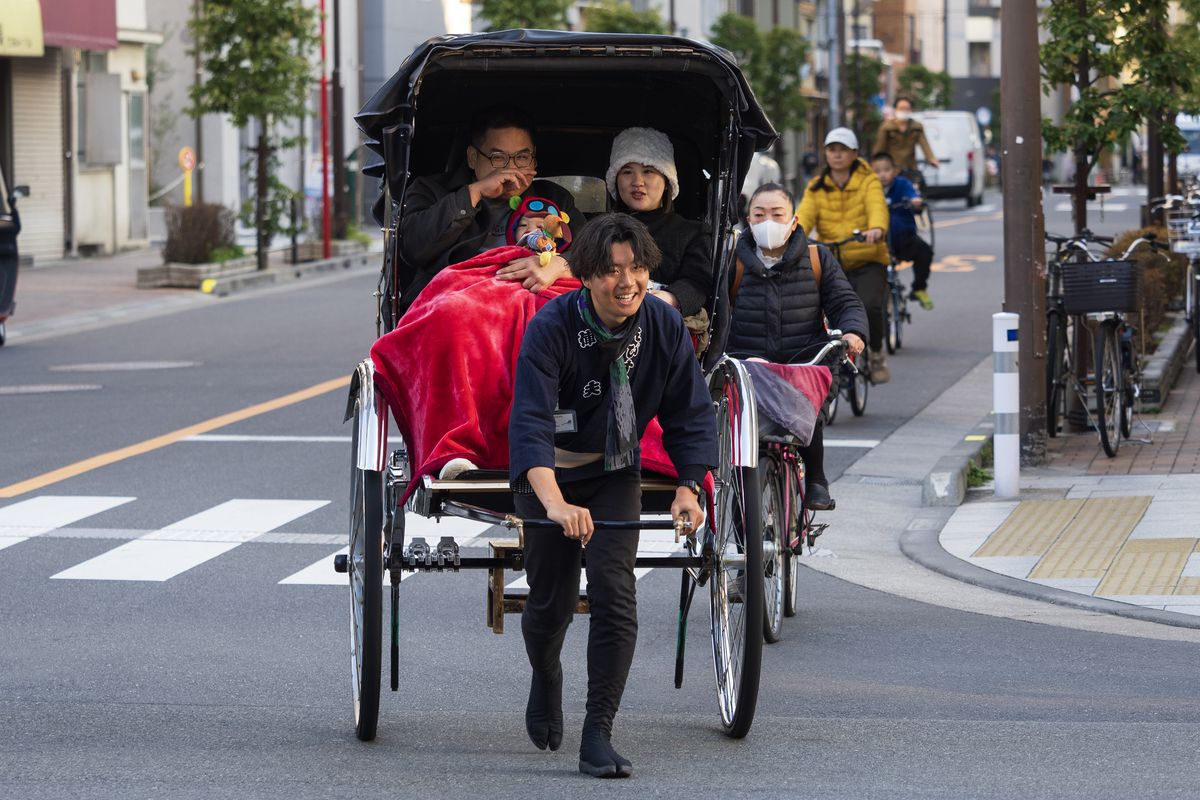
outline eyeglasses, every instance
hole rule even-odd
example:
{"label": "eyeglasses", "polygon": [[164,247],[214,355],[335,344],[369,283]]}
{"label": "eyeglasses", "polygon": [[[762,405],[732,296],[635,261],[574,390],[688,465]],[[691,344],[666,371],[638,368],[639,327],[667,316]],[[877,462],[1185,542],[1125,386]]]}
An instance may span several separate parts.
{"label": "eyeglasses", "polygon": [[503,169],[511,162],[517,169],[523,169],[533,166],[536,160],[535,152],[524,150],[511,155],[500,151],[493,151],[489,153],[485,153],[472,143],[471,147],[487,159],[494,169]]}

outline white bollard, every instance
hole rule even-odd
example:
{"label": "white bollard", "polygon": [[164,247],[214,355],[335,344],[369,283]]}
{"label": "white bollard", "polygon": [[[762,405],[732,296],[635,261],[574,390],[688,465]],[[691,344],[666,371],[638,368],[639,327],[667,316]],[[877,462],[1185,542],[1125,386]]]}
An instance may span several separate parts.
{"label": "white bollard", "polygon": [[1019,345],[1018,338],[1019,314],[1001,312],[993,314],[993,404],[994,428],[993,449],[994,493],[996,497],[1012,498],[1019,496],[1020,439],[1020,408],[1018,358]]}

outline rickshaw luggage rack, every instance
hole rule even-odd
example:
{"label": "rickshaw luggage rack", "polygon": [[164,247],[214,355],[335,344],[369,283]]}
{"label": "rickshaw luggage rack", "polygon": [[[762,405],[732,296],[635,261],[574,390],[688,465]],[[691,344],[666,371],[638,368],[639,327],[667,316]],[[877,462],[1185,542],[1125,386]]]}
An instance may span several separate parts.
{"label": "rickshaw luggage rack", "polygon": [[[381,179],[381,198],[374,211],[385,232],[385,252],[377,296],[379,333],[391,331],[397,318],[401,263],[396,252],[405,192],[411,178],[451,168],[467,116],[506,80],[530,94],[530,85],[562,89],[564,100],[554,102],[553,126],[566,141],[557,145],[539,140],[539,172],[550,175],[604,175],[610,139],[621,128],[637,125],[657,127],[673,138],[682,189],[676,208],[710,225],[715,293],[708,305],[711,343],[701,358],[717,420],[720,451],[704,526],[684,532],[685,553],[637,558],[638,567],[673,567],[681,570],[674,684],[682,686],[687,619],[696,587],[708,587],[714,667],[722,729],[733,738],[748,734],[757,702],[762,645],[763,556],[757,415],[751,379],[739,362],[723,354],[729,319],[728,282],[735,238],[736,198],[754,152],[768,148],[777,137],[730,54],[710,45],[671,36],[518,31],[436,37],[416,49],[356,117],[370,148],[384,158],[363,171]],[[488,570],[487,625],[496,633],[504,631],[504,614],[520,612],[525,597],[505,591],[504,571],[523,569],[523,529],[556,526],[551,521],[516,518],[507,473],[478,471],[445,482],[429,475],[411,476],[406,447],[388,448],[389,408],[377,388],[376,363],[368,357],[353,372],[345,419],[353,419],[349,553],[335,557],[335,570],[348,574],[351,591],[351,663],[356,735],[364,741],[375,738],[379,714],[385,572],[390,586],[390,689],[398,691],[400,682],[399,585],[404,573]],[[460,517],[507,528],[517,535],[488,540],[488,556],[467,555],[453,535],[435,542],[405,537],[405,513],[434,518]],[[667,515],[676,480],[643,475],[643,515]],[[667,109],[663,99],[632,102],[622,92],[655,76],[672,89],[671,102],[686,104],[687,114]],[[595,528],[673,530],[671,520],[594,521]],[[587,611],[585,596],[576,610]]]}

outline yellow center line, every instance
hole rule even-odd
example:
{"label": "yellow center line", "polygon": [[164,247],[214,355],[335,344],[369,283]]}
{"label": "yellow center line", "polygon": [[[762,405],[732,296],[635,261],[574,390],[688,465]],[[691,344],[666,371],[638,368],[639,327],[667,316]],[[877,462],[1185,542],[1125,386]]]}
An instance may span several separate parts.
{"label": "yellow center line", "polygon": [[344,377],[327,381],[274,399],[225,414],[131,445],[94,456],[14,484],[0,488],[0,498],[9,498],[50,485],[111,464],[170,445],[192,436],[208,432],[349,386],[350,377]]}

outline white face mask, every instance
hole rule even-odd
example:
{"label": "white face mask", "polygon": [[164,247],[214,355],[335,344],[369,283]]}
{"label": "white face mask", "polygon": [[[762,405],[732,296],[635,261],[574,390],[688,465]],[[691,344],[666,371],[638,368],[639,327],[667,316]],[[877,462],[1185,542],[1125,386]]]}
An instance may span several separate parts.
{"label": "white face mask", "polygon": [[787,241],[791,232],[791,224],[780,223],[773,220],[764,220],[750,226],[753,235],[757,245],[764,250],[776,249],[784,245]]}
{"label": "white face mask", "polygon": [[904,121],[908,120],[910,116],[910,112],[901,110],[897,110],[894,114],[895,118],[899,121]]}

